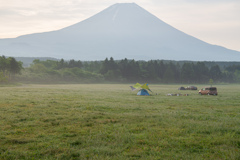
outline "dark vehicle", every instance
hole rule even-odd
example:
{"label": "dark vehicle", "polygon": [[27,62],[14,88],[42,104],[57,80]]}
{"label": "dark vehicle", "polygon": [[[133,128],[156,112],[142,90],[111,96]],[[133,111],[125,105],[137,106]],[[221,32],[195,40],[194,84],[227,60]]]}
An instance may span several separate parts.
{"label": "dark vehicle", "polygon": [[186,90],[197,90],[197,87],[193,86],[190,86],[186,87]]}
{"label": "dark vehicle", "polygon": [[215,87],[208,87],[204,88],[203,87],[200,91],[199,89],[199,94],[202,95],[218,95],[217,90],[217,88]]}
{"label": "dark vehicle", "polygon": [[178,88],[178,90],[187,90],[183,87],[179,87],[181,88]]}

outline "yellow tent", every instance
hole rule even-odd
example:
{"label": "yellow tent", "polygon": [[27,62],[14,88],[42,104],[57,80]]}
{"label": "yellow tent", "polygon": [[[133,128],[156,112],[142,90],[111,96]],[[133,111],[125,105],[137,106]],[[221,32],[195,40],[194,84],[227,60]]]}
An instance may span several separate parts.
{"label": "yellow tent", "polygon": [[133,91],[140,88],[145,89],[146,89],[152,92],[148,86],[148,84],[146,83],[143,85],[142,85],[138,83],[137,82],[134,86],[130,86],[132,90]]}

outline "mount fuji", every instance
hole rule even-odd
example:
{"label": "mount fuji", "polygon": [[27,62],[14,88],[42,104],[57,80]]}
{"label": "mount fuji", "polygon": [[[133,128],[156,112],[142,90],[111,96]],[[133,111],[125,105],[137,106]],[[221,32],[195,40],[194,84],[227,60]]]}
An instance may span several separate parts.
{"label": "mount fuji", "polygon": [[112,57],[115,59],[121,59],[125,58],[139,60],[163,59],[166,60],[181,60],[204,61],[240,61],[240,52],[232,50],[219,46],[209,44],[194,37],[180,31],[162,21],[158,18],[134,3],[118,3],[85,20],[71,26],[55,31],[25,35],[16,38],[0,39],[0,54],[7,56],[22,57],[48,57],[69,59],[90,60],[102,60],[108,57]]}

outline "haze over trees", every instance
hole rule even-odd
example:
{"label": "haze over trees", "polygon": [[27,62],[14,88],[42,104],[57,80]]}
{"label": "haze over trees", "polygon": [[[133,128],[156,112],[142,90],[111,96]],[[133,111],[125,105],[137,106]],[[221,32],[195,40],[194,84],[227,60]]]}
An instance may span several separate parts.
{"label": "haze over trees", "polygon": [[[8,81],[14,81],[26,83],[106,83],[110,82],[119,83],[134,83],[138,82],[159,83],[177,83],[192,84],[196,83],[201,84],[208,84],[211,78],[216,83],[240,83],[240,64],[228,62],[229,64],[225,62],[220,66],[214,62],[191,62],[169,61],[158,60],[144,61],[139,61],[131,60],[126,58],[121,60],[114,60],[112,57],[103,61],[87,61],[73,60],[67,61],[63,59],[57,61],[53,60],[47,60],[41,61],[37,59],[28,67],[22,69],[22,63],[17,61],[13,58],[6,58],[2,55],[1,60],[1,65],[0,69],[1,73],[1,82]],[[16,78],[13,78],[16,73]],[[227,67],[224,65],[228,64]]]}
{"label": "haze over trees", "polygon": [[10,57],[6,58],[5,56],[1,56],[0,59],[0,83],[7,83],[9,81],[14,80],[16,74],[19,74],[22,68],[22,62],[16,61],[16,59],[12,57]]}

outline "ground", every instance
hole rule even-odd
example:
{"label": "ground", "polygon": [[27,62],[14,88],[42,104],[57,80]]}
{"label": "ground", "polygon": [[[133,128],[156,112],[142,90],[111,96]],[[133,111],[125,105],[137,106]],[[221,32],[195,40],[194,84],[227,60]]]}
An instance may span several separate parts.
{"label": "ground", "polygon": [[[151,96],[136,96],[137,92],[132,92],[128,84],[75,84],[73,85],[28,85],[5,87],[0,87],[0,159],[240,159],[240,109],[239,104],[240,90],[240,85],[215,85],[218,89],[218,96],[204,96],[198,95],[198,91],[178,91],[179,85],[148,85],[153,92]],[[167,96],[168,93],[174,93],[189,94],[189,96]],[[196,85],[199,89],[206,86],[202,85]]]}

